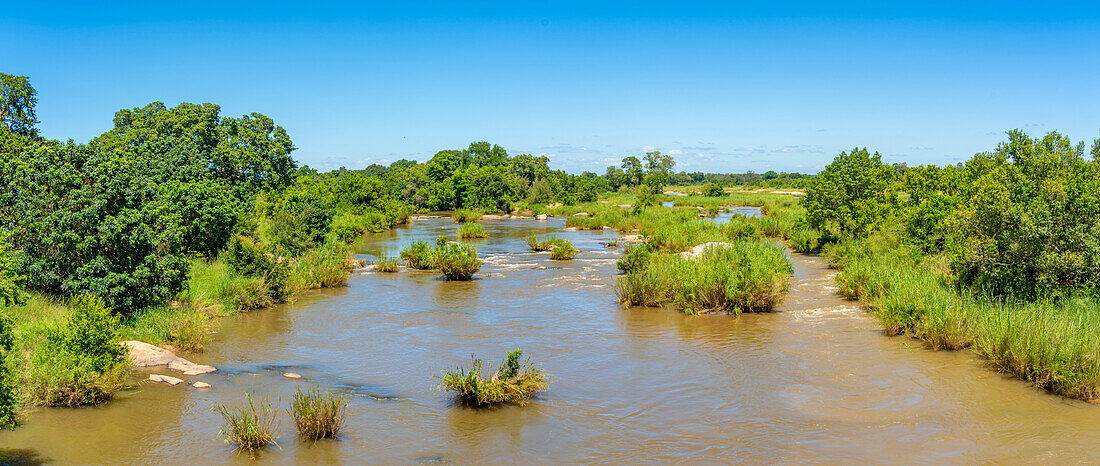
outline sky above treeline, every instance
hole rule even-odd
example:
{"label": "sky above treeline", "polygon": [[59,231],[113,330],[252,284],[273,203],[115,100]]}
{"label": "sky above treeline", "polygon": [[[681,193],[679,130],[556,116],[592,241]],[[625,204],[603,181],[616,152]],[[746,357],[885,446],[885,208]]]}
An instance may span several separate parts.
{"label": "sky above treeline", "polygon": [[995,147],[1008,129],[1019,128],[1034,136],[1057,130],[1077,141],[1100,138],[1100,6],[1091,2],[802,2],[705,3],[687,2],[388,2],[384,3],[76,2],[44,2],[7,4],[0,15],[0,72],[29,76],[39,92],[38,114],[45,137],[85,141],[109,129],[114,111],[159,102],[219,103],[225,116],[259,111],[286,128],[296,145],[295,159],[318,169],[356,168],[403,159],[427,160],[440,149],[465,148],[471,141],[488,140],[514,153],[549,155],[553,169],[602,172],[623,157],[657,149],[675,156],[678,170],[719,172],[818,171],[842,150],[866,146],[889,162],[950,164]]}

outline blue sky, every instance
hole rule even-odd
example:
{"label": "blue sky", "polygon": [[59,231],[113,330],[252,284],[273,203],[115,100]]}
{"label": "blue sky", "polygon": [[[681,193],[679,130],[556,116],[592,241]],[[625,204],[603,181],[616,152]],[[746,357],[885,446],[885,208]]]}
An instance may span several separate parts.
{"label": "blue sky", "polygon": [[984,2],[918,2],[893,6],[875,2],[701,3],[685,2],[558,2],[551,5],[423,2],[369,4],[191,2],[181,6],[115,2],[107,6],[58,2],[29,2],[4,6],[0,21],[0,72],[30,76],[39,93],[40,126],[46,137],[84,141],[110,128],[114,111],[149,103],[214,102],[229,116],[260,111],[287,129],[298,148],[294,158],[317,169],[354,168],[406,158],[425,160],[440,149],[463,148],[473,140],[490,140],[514,153],[548,154],[555,169],[602,172],[607,165],[654,148],[673,154],[681,171],[818,171],[840,151],[865,145],[891,162],[952,164],[994,147],[1012,127],[1037,135],[1056,129],[1079,141],[1100,138],[1100,7],[1088,3]]}

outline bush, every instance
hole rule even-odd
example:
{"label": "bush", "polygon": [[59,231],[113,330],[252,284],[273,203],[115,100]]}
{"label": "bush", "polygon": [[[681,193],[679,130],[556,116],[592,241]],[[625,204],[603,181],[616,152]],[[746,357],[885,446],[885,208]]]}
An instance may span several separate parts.
{"label": "bush", "polygon": [[448,280],[469,280],[480,268],[483,262],[477,258],[477,249],[471,245],[463,244],[445,243],[432,250],[430,261],[434,268],[439,269]]}
{"label": "bush", "polygon": [[415,241],[405,248],[400,253],[400,258],[406,261],[407,266],[414,269],[424,270],[433,268],[431,261],[431,253],[432,249],[430,245],[423,241]]}
{"label": "bush", "polygon": [[461,239],[482,238],[486,238],[488,234],[485,228],[479,223],[468,222],[466,223],[462,223],[459,229],[459,236]]}
{"label": "bush", "polygon": [[809,229],[799,229],[792,233],[788,243],[794,251],[803,253],[810,252],[818,249],[819,245],[820,233],[815,230]]}
{"label": "bush", "polygon": [[289,411],[293,418],[298,432],[301,437],[311,440],[316,440],[326,438],[336,438],[339,434],[345,419],[347,403],[343,396],[323,393],[316,389],[309,392],[304,392],[299,389],[295,394]]}
{"label": "bush", "polygon": [[820,173],[810,181],[803,203],[807,210],[807,219],[814,229],[842,237],[864,237],[871,232],[878,223],[886,217],[890,209],[887,189],[895,177],[894,168],[883,163],[878,152],[872,155],[864,148],[841,153]]}
{"label": "bush", "polygon": [[705,196],[712,197],[717,197],[722,196],[725,194],[724,190],[720,184],[716,183],[707,183],[703,190]]}
{"label": "bush", "polygon": [[648,261],[652,251],[648,244],[644,243],[638,244],[628,244],[624,247],[625,253],[617,262],[617,268],[626,273],[634,272],[644,268]]}
{"label": "bush", "polygon": [[72,298],[70,315],[62,321],[37,321],[22,332],[20,347],[30,348],[22,373],[24,393],[32,404],[47,406],[73,406],[98,404],[109,399],[115,391],[123,387],[129,374],[129,362],[125,359],[126,349],[118,343],[118,318],[110,313],[101,299],[85,295]]}
{"label": "bush", "polygon": [[267,248],[257,242],[251,237],[236,235],[230,239],[226,248],[222,255],[222,259],[234,273],[248,277],[261,277],[267,274],[274,266],[274,261]]}
{"label": "bush", "polygon": [[221,404],[215,404],[214,411],[222,415],[224,426],[221,432],[225,437],[225,441],[234,445],[239,449],[247,452],[253,456],[268,445],[276,445],[274,433],[276,425],[276,412],[270,403],[262,401],[255,401],[252,394],[246,395],[247,404],[238,408],[231,408]]}
{"label": "bush", "polygon": [[5,313],[0,313],[0,429],[14,429],[19,423],[19,402],[12,374],[9,367],[10,355],[14,343],[14,339],[11,319]]}
{"label": "bush", "polygon": [[485,362],[474,357],[469,371],[459,366],[455,371],[442,371],[438,377],[441,381],[440,389],[458,392],[459,397],[465,401],[477,405],[486,405],[502,403],[525,404],[532,396],[548,387],[549,376],[531,363],[529,359],[521,361],[523,351],[518,349],[509,352],[505,360],[501,363],[496,372],[486,379],[481,373]]}

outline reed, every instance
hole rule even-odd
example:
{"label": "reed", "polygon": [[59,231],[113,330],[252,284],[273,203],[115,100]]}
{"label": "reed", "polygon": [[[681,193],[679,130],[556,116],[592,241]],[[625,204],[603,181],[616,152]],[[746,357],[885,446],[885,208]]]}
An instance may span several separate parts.
{"label": "reed", "polygon": [[463,244],[445,243],[434,248],[430,255],[430,262],[434,268],[439,269],[448,280],[464,281],[472,279],[473,275],[479,270],[483,262],[477,258],[477,249],[471,245]]}
{"label": "reed", "polygon": [[343,396],[337,394],[323,393],[318,389],[304,392],[298,389],[290,403],[289,413],[293,417],[299,436],[306,439],[315,440],[338,437],[345,421],[347,401]]}
{"label": "reed", "polygon": [[219,403],[214,405],[214,411],[222,416],[224,424],[221,434],[225,437],[225,441],[236,446],[239,450],[248,452],[251,456],[255,456],[262,449],[270,445],[276,445],[274,434],[276,426],[276,413],[271,403],[264,401],[256,401],[252,394],[246,394],[246,404],[239,407],[229,407]]}

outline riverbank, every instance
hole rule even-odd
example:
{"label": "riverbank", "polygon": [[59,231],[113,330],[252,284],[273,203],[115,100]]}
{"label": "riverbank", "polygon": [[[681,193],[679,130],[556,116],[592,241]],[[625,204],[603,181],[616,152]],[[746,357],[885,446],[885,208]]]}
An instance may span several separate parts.
{"label": "riverbank", "polygon": [[[882,337],[875,318],[833,291],[835,271],[821,257],[791,254],[794,269],[789,294],[772,313],[749,313],[735,319],[722,315],[687,315],[676,310],[618,306],[614,291],[616,254],[601,245],[619,235],[603,231],[563,232],[564,218],[484,221],[489,237],[477,242],[486,261],[482,280],[452,283],[427,273],[354,273],[347,286],[305,292],[297,301],[260,312],[239,313],[219,321],[219,334],[203,353],[187,359],[220,369],[202,377],[212,389],[152,384],[118,394],[112,403],[93,409],[40,409],[18,430],[0,433],[0,449],[14,449],[57,463],[247,463],[249,459],[218,439],[221,419],[209,409],[214,403],[239,404],[247,392],[285,405],[299,388],[344,393],[350,401],[343,436],[339,441],[301,442],[286,414],[274,431],[280,446],[263,453],[259,461],[271,463],[356,463],[464,462],[464,458],[490,456],[505,462],[628,462],[641,456],[666,463],[689,458],[716,463],[734,457],[757,463],[783,458],[793,462],[927,462],[946,457],[978,462],[1084,462],[1100,453],[1100,430],[1092,407],[1030,388],[1025,382],[990,371],[970,352],[928,352],[902,339]],[[469,409],[437,389],[439,368],[469,364],[470,354],[499,354],[520,346],[555,377],[549,391],[522,408]],[[364,238],[365,249],[384,251],[458,231],[451,219],[430,219]],[[529,251],[523,239],[530,234],[563,236],[581,249],[576,259],[563,262]],[[303,375],[300,381],[281,376],[287,371]]]}

